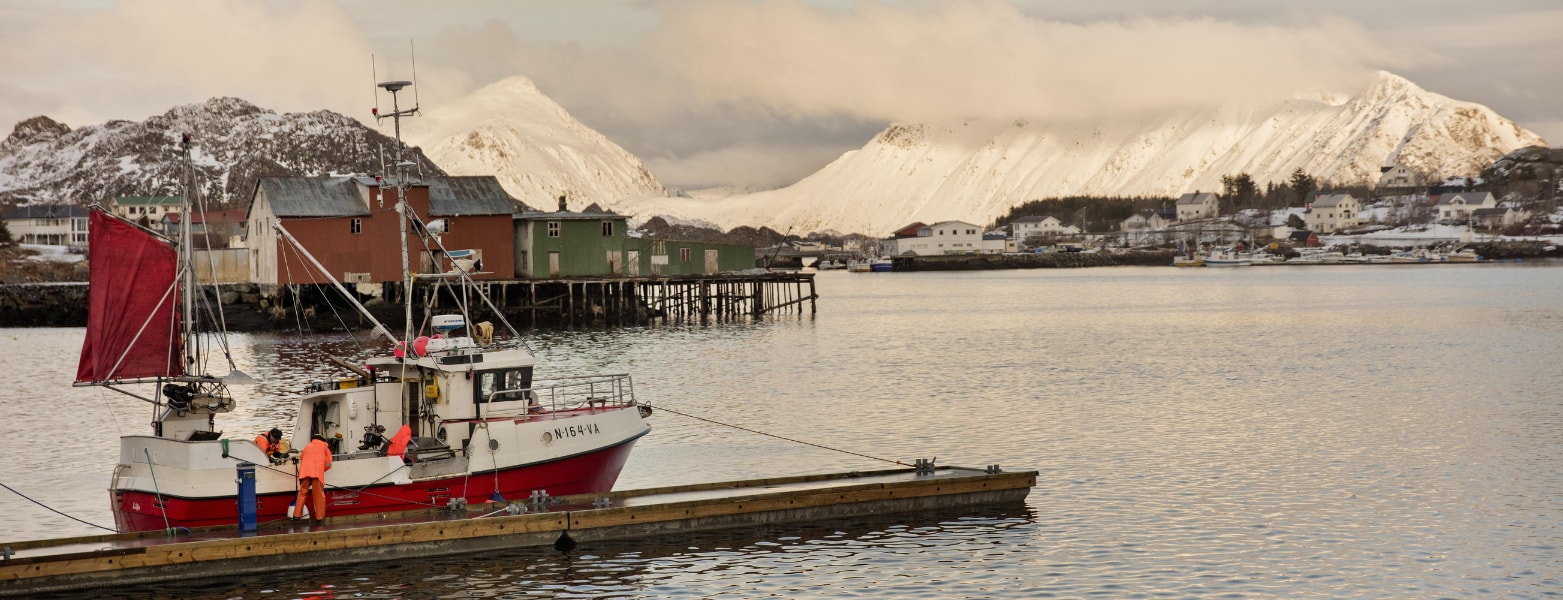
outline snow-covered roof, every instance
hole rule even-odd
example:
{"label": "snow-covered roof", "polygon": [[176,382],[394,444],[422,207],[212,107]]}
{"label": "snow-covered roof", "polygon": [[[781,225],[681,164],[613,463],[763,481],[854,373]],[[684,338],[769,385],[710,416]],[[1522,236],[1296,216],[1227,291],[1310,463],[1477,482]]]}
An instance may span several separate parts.
{"label": "snow-covered roof", "polygon": [[1325,194],[1317,196],[1312,204],[1313,207],[1333,208],[1338,207],[1348,200],[1356,203],[1356,199],[1349,194]]}
{"label": "snow-covered roof", "polygon": [[1470,205],[1484,205],[1494,201],[1491,192],[1461,192],[1463,193],[1444,194],[1440,196],[1437,205],[1444,206],[1459,204]]}

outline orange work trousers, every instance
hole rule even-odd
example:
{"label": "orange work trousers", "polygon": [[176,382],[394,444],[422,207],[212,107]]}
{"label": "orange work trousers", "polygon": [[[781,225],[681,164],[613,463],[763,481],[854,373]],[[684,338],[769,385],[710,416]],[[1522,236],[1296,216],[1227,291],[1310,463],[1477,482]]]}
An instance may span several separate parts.
{"label": "orange work trousers", "polygon": [[295,501],[292,516],[294,518],[301,518],[305,501],[309,501],[309,514],[312,519],[320,520],[325,518],[325,487],[322,479],[311,477],[299,478],[298,492]]}

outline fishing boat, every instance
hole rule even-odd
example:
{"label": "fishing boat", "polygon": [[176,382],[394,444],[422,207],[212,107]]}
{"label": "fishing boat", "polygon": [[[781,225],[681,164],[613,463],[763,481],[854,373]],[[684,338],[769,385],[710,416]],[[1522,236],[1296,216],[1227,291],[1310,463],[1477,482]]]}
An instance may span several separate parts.
{"label": "fishing boat", "polygon": [[1203,266],[1210,267],[1235,267],[1250,266],[1252,262],[1251,258],[1245,255],[1240,254],[1230,248],[1214,248],[1207,256],[1203,258]]}
{"label": "fishing boat", "polygon": [[[413,330],[413,293],[404,293],[407,329],[398,338],[352,300],[387,343],[385,354],[357,363],[333,359],[346,370],[343,377],[310,384],[296,402],[296,420],[282,447],[302,448],[316,435],[326,440],[334,457],[326,477],[325,517],[451,506],[490,500],[610,492],[636,441],[649,432],[649,408],[636,403],[629,374],[544,379],[535,377],[536,359],[499,312],[494,314],[511,336],[496,342],[493,324],[471,322],[476,306],[491,306],[470,277],[479,260],[438,247],[453,263],[448,271],[416,276],[462,289],[475,300],[450,313],[427,316],[425,330]],[[151,431],[123,436],[109,491],[117,528],[125,532],[238,523],[236,471],[244,462],[255,466],[256,516],[260,522],[289,518],[297,487],[297,451],[281,457],[267,456],[253,439],[260,432],[224,430],[218,418],[236,407],[230,388],[248,379],[232,365],[219,307],[197,286],[188,218],[177,238],[168,238],[97,209],[90,216],[89,320],[75,385],[103,386],[151,404]],[[413,290],[407,240],[409,231],[438,246],[437,228],[422,222],[406,201],[410,162],[402,161],[398,121],[396,177],[382,179],[387,197],[394,194],[401,217],[404,289]],[[388,454],[385,435],[405,429],[412,441],[403,455]],[[187,189],[193,189],[189,139],[186,135]],[[379,84],[394,96],[408,81]],[[416,107],[381,116],[396,118],[416,112]],[[187,192],[183,211],[193,208]]]}
{"label": "fishing boat", "polygon": [[893,272],[893,263],[891,259],[886,257],[875,257],[870,262],[870,268],[871,272]]}

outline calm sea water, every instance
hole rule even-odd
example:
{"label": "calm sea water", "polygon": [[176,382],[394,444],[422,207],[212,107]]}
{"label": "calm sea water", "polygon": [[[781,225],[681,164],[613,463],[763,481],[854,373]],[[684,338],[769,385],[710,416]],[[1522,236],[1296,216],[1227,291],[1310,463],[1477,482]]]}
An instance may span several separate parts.
{"label": "calm sea water", "polygon": [[[642,402],[889,460],[938,457],[939,463],[1036,469],[1042,474],[1025,506],[751,529],[584,546],[567,555],[544,549],[109,591],[101,596],[193,598],[758,597],[1013,598],[1286,597],[1545,597],[1563,594],[1563,334],[1563,268],[1541,264],[1204,269],[1136,268],[900,274],[822,273],[818,315],[783,315],[755,323],[539,333],[530,342],[551,373],[630,372]],[[71,389],[81,330],[0,330],[10,382],[0,426],[0,482],[89,523],[110,524],[106,488],[120,433],[144,431],[150,414],[137,400],[96,389]],[[885,467],[886,463],[767,438],[659,412],[619,481],[620,488]],[[247,390],[225,429],[241,438],[292,419],[292,400],[307,380],[335,375],[326,355],[359,356],[377,347],[369,338],[297,334],[236,336],[235,359],[264,383]],[[0,541],[90,534],[96,531],[0,490]]]}

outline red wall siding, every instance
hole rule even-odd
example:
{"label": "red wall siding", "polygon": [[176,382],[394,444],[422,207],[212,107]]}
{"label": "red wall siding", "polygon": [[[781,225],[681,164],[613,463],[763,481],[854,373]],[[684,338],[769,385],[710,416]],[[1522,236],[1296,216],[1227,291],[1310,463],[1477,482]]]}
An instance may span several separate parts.
{"label": "red wall siding", "polygon": [[[371,216],[361,217],[361,234],[351,234],[351,217],[314,218],[282,218],[282,223],[330,272],[333,277],[340,279],[348,272],[368,272],[374,282],[401,280],[401,248],[397,240],[400,223],[394,207],[394,191],[387,190],[384,209],[373,195],[370,201]],[[474,278],[507,279],[514,273],[513,231],[512,217],[507,215],[446,217],[451,223],[449,232],[441,237],[447,250],[482,249],[483,271],[493,273]],[[285,241],[279,241],[278,283],[323,283],[327,280]],[[408,203],[424,222],[432,220],[428,214],[428,188],[414,187],[408,189]],[[415,272],[420,268],[422,246],[416,235],[409,233],[408,244],[412,254],[410,265]],[[440,270],[447,266],[441,261]]]}

